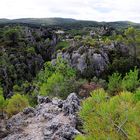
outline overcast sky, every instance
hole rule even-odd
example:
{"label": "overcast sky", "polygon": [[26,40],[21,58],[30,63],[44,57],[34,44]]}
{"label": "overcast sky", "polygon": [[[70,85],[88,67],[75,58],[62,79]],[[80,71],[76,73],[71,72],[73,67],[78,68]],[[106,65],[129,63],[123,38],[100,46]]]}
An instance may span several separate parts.
{"label": "overcast sky", "polygon": [[1,0],[0,3],[0,18],[7,18],[11,19],[20,18],[38,18],[53,17],[57,17],[72,18],[86,20],[107,21],[130,20],[128,21],[140,22],[140,0]]}

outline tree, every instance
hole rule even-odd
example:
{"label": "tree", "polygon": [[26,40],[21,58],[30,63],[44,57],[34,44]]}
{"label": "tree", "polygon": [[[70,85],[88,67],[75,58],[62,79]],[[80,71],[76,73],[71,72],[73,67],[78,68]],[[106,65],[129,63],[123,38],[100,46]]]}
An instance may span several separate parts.
{"label": "tree", "polygon": [[135,95],[129,92],[122,92],[118,95],[117,96],[109,97],[107,93],[102,89],[99,89],[91,93],[91,97],[87,98],[84,102],[83,100],[82,108],[80,112],[80,117],[82,118],[83,122],[83,127],[85,134],[86,135],[83,135],[77,136],[76,140],[97,140],[99,139],[104,140],[108,139],[112,140],[116,139],[117,140],[122,140],[126,139],[133,140],[139,139],[140,135],[139,131],[140,129],[140,109],[139,111],[140,105],[140,101],[136,101],[135,99]]}
{"label": "tree", "polygon": [[139,86],[140,82],[140,80],[138,78],[138,70],[135,68],[133,72],[131,69],[129,73],[126,73],[126,74],[122,81],[122,89],[124,90],[131,91],[131,92],[135,91],[138,86]]}
{"label": "tree", "polygon": [[52,96],[57,96],[62,98],[66,98],[68,94],[75,91],[81,82],[80,81],[76,81],[76,71],[71,67],[69,65],[66,60],[65,60],[60,57],[58,57],[54,65],[49,62],[48,61],[45,65],[45,69],[40,72],[38,76],[40,88],[40,93],[45,96],[47,95]]}
{"label": "tree", "polygon": [[121,89],[121,81],[122,83],[121,75],[119,73],[115,73],[110,76],[109,77],[108,89],[109,93],[113,94],[114,95],[120,91]]}
{"label": "tree", "polygon": [[134,62],[136,65],[137,53],[137,48],[140,43],[140,32],[138,32],[135,28],[131,27],[129,27],[126,31],[125,29],[125,34],[127,39],[126,42],[131,48],[132,46],[133,52]]}
{"label": "tree", "polygon": [[19,38],[19,34],[20,30],[15,28],[14,30],[14,28],[12,29],[7,30],[4,34],[5,40],[12,44],[13,45],[15,45],[15,42],[16,44]]}

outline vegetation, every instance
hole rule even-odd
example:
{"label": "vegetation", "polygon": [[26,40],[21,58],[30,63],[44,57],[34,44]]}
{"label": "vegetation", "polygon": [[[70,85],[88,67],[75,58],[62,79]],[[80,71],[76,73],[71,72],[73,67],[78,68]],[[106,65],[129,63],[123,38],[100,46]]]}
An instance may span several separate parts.
{"label": "vegetation", "polygon": [[[140,69],[140,60],[139,51],[140,35],[139,24],[136,29],[134,27],[127,28],[131,23],[102,23],[86,21],[76,21],[72,19],[67,19],[62,23],[62,19],[51,20],[43,19],[37,20],[36,24],[32,25],[36,20],[28,19],[23,19],[28,25],[30,20],[30,25],[18,26],[16,25],[0,26],[0,106],[0,115],[10,117],[22,111],[25,107],[37,105],[37,95],[48,96],[51,98],[56,96],[64,99],[72,92],[80,93],[83,89],[84,85],[88,88],[93,89],[102,88],[91,92],[90,98],[88,93],[88,99],[83,100],[81,111],[79,112],[79,116],[82,120],[83,124],[82,130],[83,134],[76,137],[76,140],[111,139],[128,139],[132,140],[139,139],[140,135],[140,110],[140,79],[139,75]],[[55,26],[46,28],[50,21]],[[59,34],[58,29],[64,30],[64,34]],[[39,25],[43,23],[43,27]]]}
{"label": "vegetation", "polygon": [[114,94],[119,92],[121,89],[121,81],[122,83],[121,79],[122,81],[121,76],[119,73],[115,73],[113,74],[111,75],[113,76],[109,76],[109,80],[108,87],[109,92]]}
{"label": "vegetation", "polygon": [[118,94],[116,93],[120,93],[119,92],[124,90],[125,91],[131,91],[131,92],[135,91],[138,87],[140,83],[139,79],[138,78],[138,70],[135,68],[133,72],[131,69],[129,73],[125,73],[127,74],[122,78],[122,77],[119,73],[115,73],[111,75],[113,76],[109,76],[108,89],[109,93],[111,93],[113,95]]}
{"label": "vegetation", "polygon": [[4,117],[3,116],[5,111],[6,106],[6,102],[3,96],[1,94],[0,97],[0,116]]}
{"label": "vegetation", "polygon": [[7,103],[6,111],[9,117],[11,117],[11,116],[16,114],[22,111],[23,111],[23,109],[29,106],[29,103],[26,97],[22,95],[18,94],[16,94],[12,96],[12,98],[8,100],[8,105]]}
{"label": "vegetation", "polygon": [[140,110],[139,112],[140,105],[140,101],[136,101],[135,99],[135,95],[127,91],[123,92],[116,96],[110,97],[109,96],[102,88],[91,93],[91,97],[88,98],[83,102],[81,111],[80,112],[80,117],[83,119],[84,123],[83,127],[86,134],[84,135],[77,136],[76,140],[82,140],[102,139],[121,139],[119,140],[128,139],[132,140],[136,139],[139,139],[140,135],[139,133],[140,123],[139,119],[140,115]]}
{"label": "vegetation", "polygon": [[[17,85],[21,87],[23,83],[27,81],[30,82],[35,78],[36,74],[39,72],[43,65],[43,61],[50,60],[51,55],[51,51],[55,51],[53,50],[49,50],[51,46],[50,42],[52,41],[52,37],[53,33],[51,32],[46,31],[46,35],[42,34],[43,35],[40,35],[42,31],[43,30],[39,29],[21,26],[6,26],[2,28],[0,28],[0,36],[1,34],[0,41],[0,79],[1,85],[3,89],[5,99],[6,98],[12,96],[13,89],[14,85]],[[40,49],[38,46],[38,42],[42,46]],[[38,36],[42,39],[40,40],[37,39],[36,36]],[[47,40],[51,40],[49,42],[45,41]],[[36,32],[36,35],[34,35],[34,32]]]}
{"label": "vegetation", "polygon": [[62,41],[58,43],[56,47],[56,50],[61,50],[69,47],[69,42],[66,41]]}
{"label": "vegetation", "polygon": [[76,71],[68,65],[68,63],[60,57],[59,57],[56,62],[56,65],[53,65],[49,62],[48,61],[45,65],[45,69],[39,73],[39,79],[40,91],[41,95],[47,96],[45,95],[54,96],[55,96],[63,98],[66,98],[68,95],[70,93],[78,90],[78,88],[82,83],[82,81],[78,80],[76,80]]}
{"label": "vegetation", "polygon": [[136,28],[131,27],[126,30],[125,31],[126,39],[126,43],[130,46],[133,51],[134,62],[136,65],[137,55],[137,49],[140,44],[140,32],[136,30],[134,29]]}

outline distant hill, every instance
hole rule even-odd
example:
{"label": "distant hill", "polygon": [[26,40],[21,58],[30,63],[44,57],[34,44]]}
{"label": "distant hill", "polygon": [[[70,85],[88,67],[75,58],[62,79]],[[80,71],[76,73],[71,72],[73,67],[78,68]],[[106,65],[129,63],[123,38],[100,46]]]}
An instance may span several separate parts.
{"label": "distant hill", "polygon": [[129,26],[133,26],[139,28],[140,28],[140,23],[134,23],[129,21],[125,21],[109,22],[101,22],[91,21],[81,20],[77,20],[69,18],[22,18],[20,19],[12,19],[14,20],[6,19],[0,19],[0,24],[27,24],[43,26],[74,26],[78,27],[91,26],[108,25],[113,27],[116,28],[125,28]]}
{"label": "distant hill", "polygon": [[67,18],[23,18],[19,19],[12,19],[14,20],[6,19],[0,19],[0,24],[3,23],[1,24],[6,23],[20,23],[33,24],[48,25],[57,25],[71,23],[76,23],[77,21],[78,20]]}

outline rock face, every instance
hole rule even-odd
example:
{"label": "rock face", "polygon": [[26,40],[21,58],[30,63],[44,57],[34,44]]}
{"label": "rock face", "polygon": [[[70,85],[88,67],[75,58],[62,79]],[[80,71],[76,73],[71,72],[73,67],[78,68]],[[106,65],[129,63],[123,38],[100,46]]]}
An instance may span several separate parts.
{"label": "rock face", "polygon": [[[79,100],[76,95],[75,93],[71,93],[65,101],[55,98],[51,100],[47,100],[49,99],[45,97],[43,98],[39,97],[39,103],[40,103],[35,109],[33,108],[27,108],[22,112],[14,116],[5,122],[5,128],[3,128],[0,132],[0,139],[5,140],[70,140],[74,139],[75,135],[79,134],[80,132],[76,129],[77,121],[76,117],[76,113],[79,109],[80,105],[79,104]],[[41,98],[41,103],[40,101]]]}
{"label": "rock face", "polygon": [[[112,51],[115,52],[120,52],[118,53],[122,56],[128,55],[129,54],[128,47],[121,44],[113,43],[109,45],[104,45],[96,47],[85,46],[71,47],[66,51],[61,53],[57,54],[57,57],[60,56],[69,62],[69,64],[73,67],[77,69],[82,76],[86,77],[86,78],[95,76],[100,77],[108,70],[109,64],[111,64],[111,60],[110,56],[112,56]],[[52,60],[52,64],[54,61],[55,60]]]}

